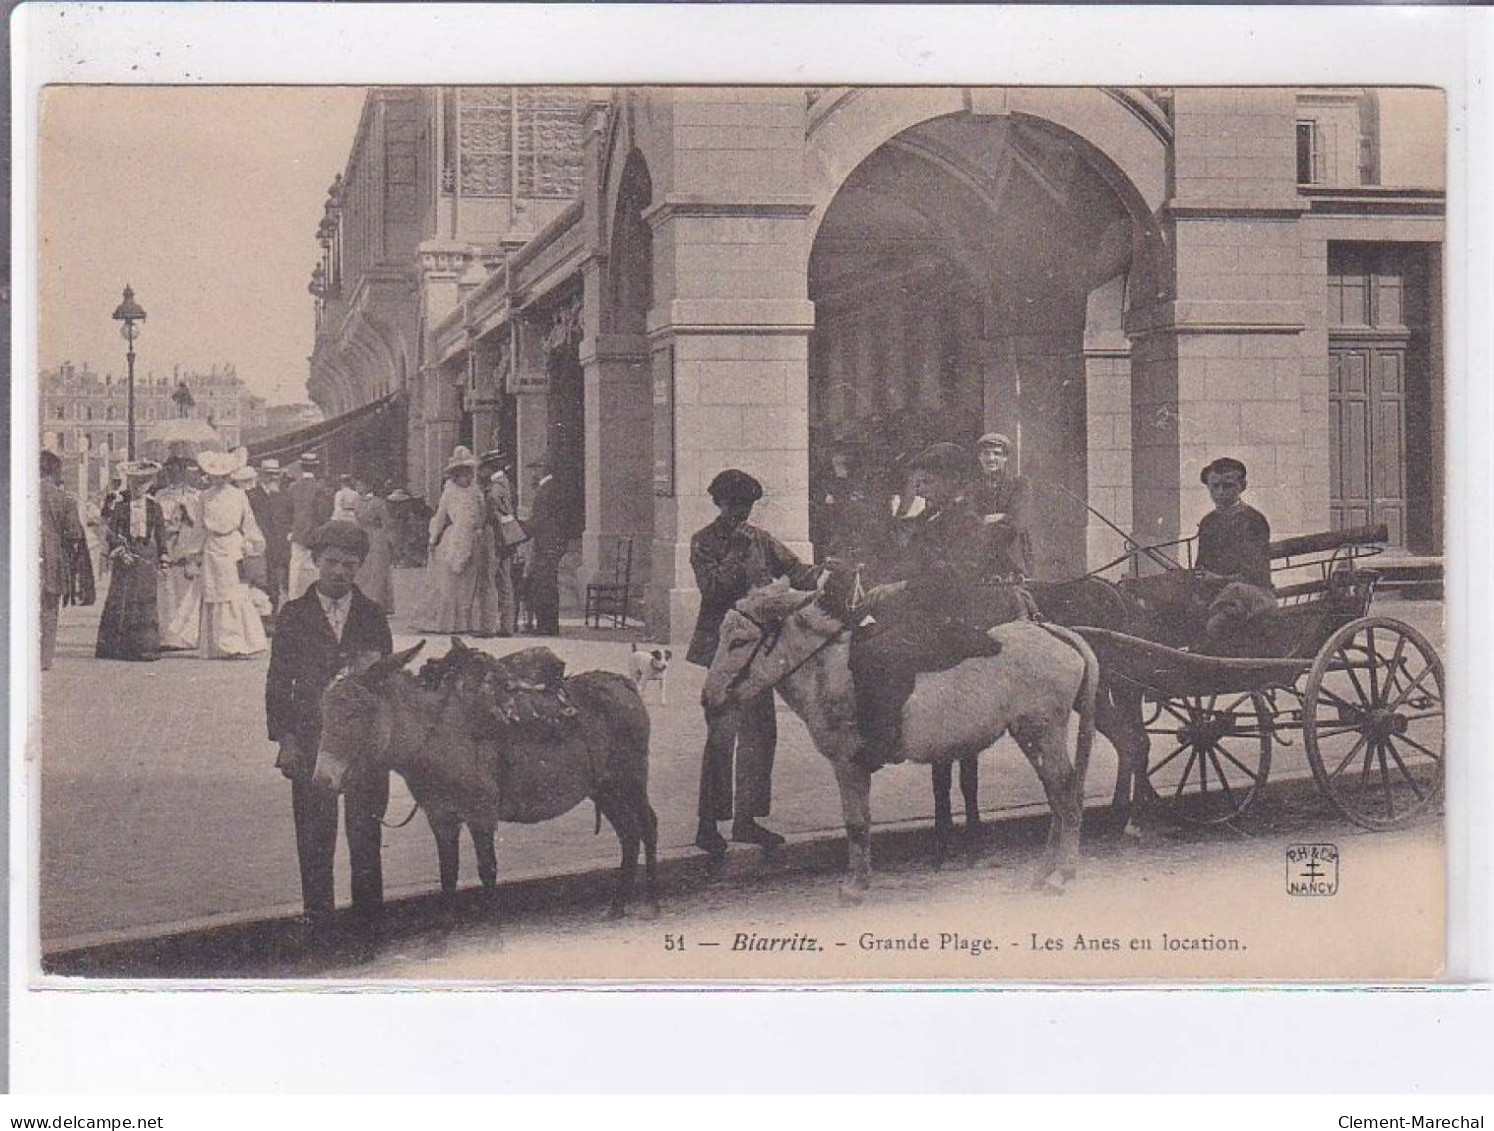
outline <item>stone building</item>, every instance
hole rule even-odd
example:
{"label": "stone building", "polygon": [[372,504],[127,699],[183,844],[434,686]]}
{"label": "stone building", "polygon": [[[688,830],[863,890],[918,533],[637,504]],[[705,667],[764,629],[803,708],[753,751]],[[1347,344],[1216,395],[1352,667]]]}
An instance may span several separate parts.
{"label": "stone building", "polygon": [[609,570],[620,539],[632,538],[655,632],[686,632],[697,600],[688,560],[689,535],[715,515],[704,486],[722,466],[743,466],[768,485],[759,518],[804,554],[812,553],[808,490],[831,443],[857,437],[883,447],[1004,430],[1016,439],[1021,470],[1038,484],[1038,573],[1072,577],[1116,557],[1122,542],[1086,505],[1152,544],[1190,534],[1209,504],[1197,476],[1208,459],[1233,454],[1250,465],[1251,498],[1281,535],[1378,521],[1404,552],[1440,554],[1442,521],[1444,113],[1439,92],[1401,89],[911,88],[493,88],[372,90],[344,173],[330,190],[313,284],[319,325],[309,393],[334,418],[385,397],[403,411],[379,415],[386,433],[361,449],[396,450],[409,484],[433,498],[444,458],[457,441],[554,459],[572,500],[581,580]]}
{"label": "stone building", "polygon": [[[63,458],[68,487],[87,493],[98,493],[107,483],[108,469],[127,455],[127,381],[64,361],[58,369],[42,371],[40,405],[43,448],[57,452]],[[166,453],[147,446],[151,425],[183,414],[209,422],[215,429],[225,450],[240,446],[247,425],[264,417],[265,401],[250,393],[231,362],[200,372],[184,371],[177,365],[169,377],[148,373],[135,379],[135,428],[138,454],[157,458]],[[191,401],[184,406],[178,389],[185,386]]]}

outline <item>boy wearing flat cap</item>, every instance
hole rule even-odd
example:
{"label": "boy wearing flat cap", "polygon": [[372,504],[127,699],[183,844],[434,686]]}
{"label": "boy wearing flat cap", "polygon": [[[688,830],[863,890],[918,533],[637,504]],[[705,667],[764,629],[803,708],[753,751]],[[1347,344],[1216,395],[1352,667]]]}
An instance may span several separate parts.
{"label": "boy wearing flat cap", "polygon": [[1203,517],[1198,526],[1196,567],[1222,576],[1231,577],[1269,590],[1271,586],[1270,525],[1264,514],[1240,500],[1247,485],[1247,470],[1242,461],[1229,457],[1221,457],[1207,464],[1199,478],[1209,490],[1215,509]]}
{"label": "boy wearing flat cap", "polygon": [[977,441],[977,455],[980,466],[980,477],[972,492],[972,502],[986,529],[992,569],[997,578],[1021,581],[1032,576],[1032,549],[1029,525],[1032,494],[1031,485],[1027,477],[1010,473],[1007,467],[1013,445],[1002,433],[991,432],[984,435]]}
{"label": "boy wearing flat cap", "polygon": [[[391,654],[393,640],[382,608],[362,594],[353,581],[369,550],[368,534],[354,523],[332,521],[315,528],[307,538],[318,576],[303,595],[283,605],[273,639],[266,688],[267,736],[280,747],[276,765],[290,782],[305,913],[313,928],[327,927],[334,909],[333,869],[338,820],[338,797],[312,781],[321,730],[320,699],[332,679],[360,653]],[[352,899],[355,912],[366,924],[382,906],[381,842],[379,820],[388,804],[389,782],[387,770],[348,781],[344,806],[344,824],[352,875]]]}
{"label": "boy wearing flat cap", "polygon": [[[690,560],[701,596],[700,610],[686,659],[702,667],[710,667],[719,643],[720,626],[730,608],[751,589],[781,577],[800,588],[813,588],[815,572],[768,532],[746,521],[764,492],[758,480],[744,471],[730,468],[716,475],[707,491],[721,513],[718,518],[692,536]],[[707,737],[702,763],[696,846],[715,857],[724,854],[728,844],[717,829],[717,822],[732,818],[732,840],[772,847],[782,843],[784,838],[757,823],[770,812],[772,767],[776,748],[775,694],[771,691],[737,707],[720,710],[706,709]]]}

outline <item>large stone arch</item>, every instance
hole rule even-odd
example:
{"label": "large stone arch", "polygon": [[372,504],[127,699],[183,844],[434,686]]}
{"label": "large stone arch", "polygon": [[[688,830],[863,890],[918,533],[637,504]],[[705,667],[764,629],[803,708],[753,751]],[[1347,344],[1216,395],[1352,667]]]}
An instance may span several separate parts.
{"label": "large stone arch", "polygon": [[[1041,577],[1074,576],[1105,547],[1086,527],[1085,500],[1093,494],[1130,509],[1130,477],[1119,473],[1130,439],[1117,433],[1129,401],[1129,345],[1120,331],[1121,309],[1131,297],[1153,302],[1167,293],[1171,273],[1156,217],[1166,185],[1165,123],[1102,91],[870,91],[824,95],[812,108],[808,127],[813,208],[809,284],[816,311],[810,370],[811,495],[835,495],[822,487],[831,450],[860,443],[877,491],[894,491],[900,461],[925,442],[943,438],[969,444],[984,429],[1015,436],[1018,465],[1047,490],[1035,564]],[[820,522],[816,541],[833,527]]]}
{"label": "large stone arch", "polygon": [[932,118],[964,113],[991,116],[1020,115],[1043,120],[1064,130],[1090,147],[1123,182],[1112,184],[1136,211],[1150,217],[1159,213],[1167,197],[1170,137],[1164,118],[1147,114],[1137,98],[1102,88],[887,88],[844,88],[823,92],[811,107],[806,128],[810,191],[816,205],[811,220],[811,237],[845,178],[869,155],[899,133]]}

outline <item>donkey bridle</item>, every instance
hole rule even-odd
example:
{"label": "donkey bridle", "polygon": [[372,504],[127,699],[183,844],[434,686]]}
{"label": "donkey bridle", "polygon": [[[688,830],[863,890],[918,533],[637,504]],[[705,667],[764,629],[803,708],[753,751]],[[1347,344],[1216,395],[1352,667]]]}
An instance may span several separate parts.
{"label": "donkey bridle", "polygon": [[[728,683],[727,690],[728,695],[744,682],[750,673],[753,664],[760,655],[767,656],[776,648],[788,619],[809,606],[803,605],[786,615],[776,626],[770,626],[739,609],[733,610],[758,629],[759,637],[746,661]],[[847,626],[843,622],[836,632],[822,638],[820,643],[790,668],[772,680],[764,690],[771,690],[794,674],[845,634]]]}

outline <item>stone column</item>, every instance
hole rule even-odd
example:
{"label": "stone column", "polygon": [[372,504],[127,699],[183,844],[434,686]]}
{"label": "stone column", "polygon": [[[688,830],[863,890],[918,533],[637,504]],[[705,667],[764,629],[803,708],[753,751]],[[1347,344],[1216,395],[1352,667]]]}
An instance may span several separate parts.
{"label": "stone column", "polygon": [[633,537],[632,583],[646,584],[652,551],[653,521],[653,419],[648,337],[640,335],[599,334],[583,338],[579,356],[585,372],[586,497],[587,512],[579,579],[584,584],[600,576],[610,580],[618,538]]}
{"label": "stone column", "polygon": [[672,162],[655,162],[655,203],[645,215],[653,229],[654,305],[648,324],[653,369],[662,387],[672,386],[672,438],[661,416],[654,441],[665,458],[673,440],[673,493],[655,499],[653,560],[649,589],[649,621],[654,633],[683,641],[693,628],[699,597],[689,559],[690,536],[717,516],[705,488],[717,471],[734,465],[760,478],[766,493],[753,518],[806,558],[812,553],[808,540],[808,338],[814,310],[807,297],[808,219],[813,206],[805,181],[803,91],[791,88],[700,88],[679,88],[655,95],[672,101]]}
{"label": "stone column", "polygon": [[[1088,455],[1087,498],[1089,505],[1125,531],[1132,530],[1131,399],[1130,345],[1122,330],[1125,276],[1121,274],[1092,292],[1088,298],[1084,342],[1086,401],[1085,429]],[[1089,515],[1086,528],[1086,569],[1096,569],[1125,553],[1125,539],[1094,515]]]}
{"label": "stone column", "polygon": [[1277,537],[1303,530],[1302,481],[1298,464],[1303,446],[1304,325],[1298,222],[1303,210],[1296,189],[1294,92],[1274,89],[1180,88],[1175,95],[1174,194],[1162,214],[1175,260],[1175,291],[1170,297],[1127,314],[1126,331],[1132,342],[1132,473],[1136,534],[1151,543],[1191,534],[1211,503],[1198,478],[1204,464],[1224,454],[1241,459],[1249,466],[1249,501],[1266,514]]}
{"label": "stone column", "polygon": [[[422,436],[414,437],[423,452],[422,480],[411,485],[433,503],[439,496],[442,472],[456,440],[461,408],[454,378],[436,365],[427,364],[420,370]],[[472,253],[468,245],[454,241],[435,239],[422,242],[419,248],[421,270],[421,325],[426,336],[425,357],[435,356],[429,331],[455,310],[461,298],[462,279],[471,261]]]}

